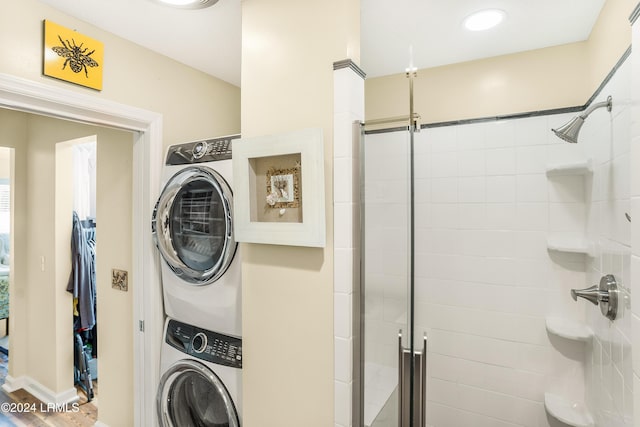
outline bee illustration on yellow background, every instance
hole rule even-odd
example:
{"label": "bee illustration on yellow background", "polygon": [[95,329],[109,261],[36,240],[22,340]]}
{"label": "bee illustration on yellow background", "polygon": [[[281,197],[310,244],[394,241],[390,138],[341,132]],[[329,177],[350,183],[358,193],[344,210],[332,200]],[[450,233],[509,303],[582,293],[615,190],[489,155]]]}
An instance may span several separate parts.
{"label": "bee illustration on yellow background", "polygon": [[62,68],[64,70],[68,64],[70,69],[75,73],[80,73],[83,69],[87,78],[88,78],[88,67],[98,67],[99,65],[97,61],[90,57],[95,51],[95,49],[87,53],[88,48],[83,48],[84,42],[77,46],[74,39],[64,41],[58,34],[58,38],[62,44],[62,46],[56,46],[52,47],[53,51],[60,56],[66,58]]}

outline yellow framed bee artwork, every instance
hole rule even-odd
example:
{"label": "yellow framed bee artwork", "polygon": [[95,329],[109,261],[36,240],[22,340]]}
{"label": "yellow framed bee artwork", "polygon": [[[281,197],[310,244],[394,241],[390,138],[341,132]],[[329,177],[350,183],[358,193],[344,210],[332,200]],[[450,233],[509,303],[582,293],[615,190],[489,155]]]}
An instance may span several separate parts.
{"label": "yellow framed bee artwork", "polygon": [[57,24],[48,20],[44,20],[43,74],[55,78],[102,91],[102,75],[104,51],[104,44],[99,41]]}

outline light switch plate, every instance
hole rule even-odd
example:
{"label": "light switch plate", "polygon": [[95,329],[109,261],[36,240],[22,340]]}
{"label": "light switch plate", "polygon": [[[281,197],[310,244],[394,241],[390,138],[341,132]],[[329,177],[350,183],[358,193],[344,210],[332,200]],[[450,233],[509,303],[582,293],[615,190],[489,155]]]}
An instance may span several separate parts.
{"label": "light switch plate", "polygon": [[112,269],[112,288],[123,291],[128,291],[128,272],[124,270]]}

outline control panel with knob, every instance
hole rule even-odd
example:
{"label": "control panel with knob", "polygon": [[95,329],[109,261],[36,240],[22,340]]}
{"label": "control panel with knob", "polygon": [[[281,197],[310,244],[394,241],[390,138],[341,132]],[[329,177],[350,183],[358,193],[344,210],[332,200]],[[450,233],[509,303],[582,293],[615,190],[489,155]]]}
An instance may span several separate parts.
{"label": "control panel with knob", "polygon": [[193,351],[197,353],[201,353],[206,350],[207,344],[207,337],[203,332],[200,332],[196,333],[191,342]]}
{"label": "control panel with knob", "polygon": [[234,140],[240,138],[240,135],[229,136],[178,144],[170,146],[165,161],[166,165],[178,165],[198,163],[231,159],[232,153],[232,144]]}
{"label": "control panel with knob", "polygon": [[242,368],[242,340],[238,337],[230,336],[199,328],[195,326],[186,324],[172,319],[168,323],[165,340],[168,344],[186,354],[205,361],[227,366],[238,368]]}

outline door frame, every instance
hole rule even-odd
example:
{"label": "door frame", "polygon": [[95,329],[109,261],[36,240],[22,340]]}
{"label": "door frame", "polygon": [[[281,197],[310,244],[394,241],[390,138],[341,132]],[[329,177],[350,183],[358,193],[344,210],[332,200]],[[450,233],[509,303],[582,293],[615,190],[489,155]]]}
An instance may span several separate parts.
{"label": "door frame", "polygon": [[133,150],[133,218],[132,245],[133,285],[134,373],[134,422],[136,426],[156,425],[155,396],[159,380],[159,358],[163,324],[162,293],[160,283],[159,264],[151,233],[150,221],[159,192],[159,183],[162,153],[162,115],[157,113],[57,87],[5,74],[0,73],[0,107],[72,121],[133,131],[135,135]]}

